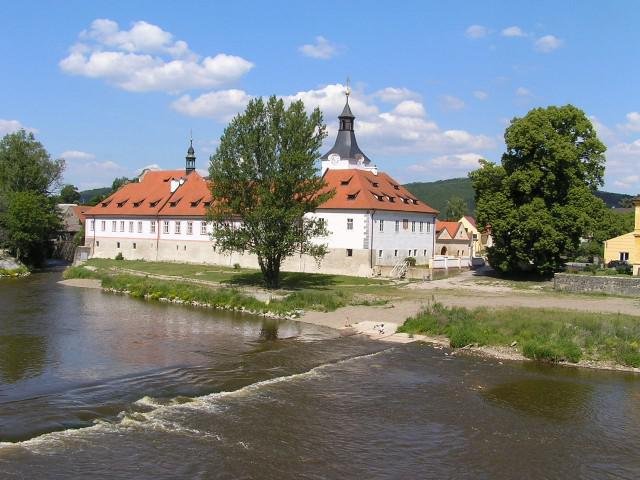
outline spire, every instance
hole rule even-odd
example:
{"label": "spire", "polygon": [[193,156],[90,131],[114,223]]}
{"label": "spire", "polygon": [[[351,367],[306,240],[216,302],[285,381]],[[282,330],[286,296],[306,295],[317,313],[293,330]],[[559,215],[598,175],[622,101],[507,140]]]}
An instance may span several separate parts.
{"label": "spire", "polygon": [[349,99],[351,92],[349,79],[347,79],[347,83],[345,91],[346,102],[341,114],[338,116],[339,120],[339,129],[334,146],[326,153],[321,158],[326,168],[368,168],[371,162],[369,158],[361,151],[357,143],[354,130],[354,123],[355,117],[351,111],[349,103]]}
{"label": "spire", "polygon": [[345,92],[346,102],[342,112],[338,117],[340,122],[339,130],[353,131],[354,121],[355,117],[351,111],[349,104],[349,97],[351,93],[350,82],[349,78],[347,76],[347,82]]}
{"label": "spire", "polygon": [[186,161],[186,167],[185,169],[187,175],[195,170],[195,159],[196,161],[195,151],[193,147],[193,142],[192,133],[190,136],[190,145],[187,152]]}

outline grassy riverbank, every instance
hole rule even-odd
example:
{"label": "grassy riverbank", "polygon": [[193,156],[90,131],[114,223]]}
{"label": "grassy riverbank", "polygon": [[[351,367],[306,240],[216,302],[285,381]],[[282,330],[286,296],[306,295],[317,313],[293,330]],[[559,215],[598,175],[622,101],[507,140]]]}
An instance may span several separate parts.
{"label": "grassy riverbank", "polygon": [[30,274],[30,271],[25,267],[20,267],[16,268],[8,269],[0,268],[0,278],[3,277],[21,277],[26,276]]}
{"label": "grassy riverbank", "polygon": [[496,310],[483,308],[473,309],[446,307],[438,303],[433,303],[416,316],[408,319],[398,328],[399,332],[412,334],[443,335],[449,337],[452,347],[457,348],[469,345],[488,346],[515,346],[527,358],[557,362],[564,361],[575,363],[584,360],[612,362],[625,366],[640,367],[640,318],[626,315],[525,308],[512,308]]}

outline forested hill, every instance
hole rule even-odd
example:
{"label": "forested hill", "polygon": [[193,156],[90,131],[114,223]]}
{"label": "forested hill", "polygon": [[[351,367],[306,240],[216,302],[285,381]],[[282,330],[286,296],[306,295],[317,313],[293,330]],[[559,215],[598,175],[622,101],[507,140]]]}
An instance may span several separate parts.
{"label": "forested hill", "polygon": [[[475,209],[474,194],[470,179],[466,178],[454,178],[452,179],[442,180],[431,182],[415,182],[404,185],[408,190],[430,206],[440,211],[442,217],[446,209],[447,201],[453,197],[459,197],[463,199],[468,206],[467,214],[473,214]],[[609,207],[620,207],[620,201],[626,198],[631,198],[630,195],[601,191],[596,194],[604,200]]]}
{"label": "forested hill", "polygon": [[92,198],[109,193],[112,189],[109,187],[105,187],[99,188],[89,190],[85,190],[80,192],[80,204],[87,204]]}

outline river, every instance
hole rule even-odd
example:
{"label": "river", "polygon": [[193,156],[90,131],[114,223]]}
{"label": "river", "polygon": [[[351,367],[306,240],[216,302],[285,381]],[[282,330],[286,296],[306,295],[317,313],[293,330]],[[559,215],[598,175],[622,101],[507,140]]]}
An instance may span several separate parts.
{"label": "river", "polygon": [[605,372],[460,356],[422,344],[394,346],[357,337],[341,337],[333,330],[307,324],[148,302],[91,290],[59,286],[60,271],[39,272],[27,278],[0,280],[0,479],[64,478],[155,479],[193,478],[252,479],[377,479],[458,478],[481,479],[539,478],[640,479],[640,376],[628,373]]}

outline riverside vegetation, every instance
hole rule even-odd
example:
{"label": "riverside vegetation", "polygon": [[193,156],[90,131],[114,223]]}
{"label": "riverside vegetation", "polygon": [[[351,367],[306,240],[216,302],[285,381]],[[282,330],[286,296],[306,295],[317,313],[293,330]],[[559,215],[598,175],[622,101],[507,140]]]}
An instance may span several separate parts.
{"label": "riverside vegetation", "polygon": [[[100,259],[92,259],[83,266],[67,268],[64,278],[91,278],[101,280],[103,288],[141,298],[156,299],[287,317],[297,316],[302,309],[330,312],[347,305],[386,305],[398,300],[424,300],[424,291],[404,288],[405,284],[384,280],[345,276],[287,272],[282,273],[282,290],[277,291],[271,300],[260,300],[261,271],[206,265]],[[448,337],[452,348],[460,348],[468,345],[510,347],[517,348],[525,357],[543,361],[576,363],[580,361],[608,362],[631,367],[640,367],[640,317],[628,315],[532,308],[474,309],[445,307],[433,300],[421,313],[405,321],[397,331],[411,334],[444,335]],[[545,295],[562,295],[566,294],[545,293]]]}
{"label": "riverside vegetation", "polygon": [[470,345],[487,346],[517,346],[526,358],[556,362],[564,361],[576,363],[581,360],[606,361],[632,367],[640,367],[640,322],[638,318],[626,315],[520,308],[511,308],[502,310],[450,308],[435,302],[414,317],[407,319],[397,331],[412,334],[446,335],[450,339],[451,347],[458,348]]}

